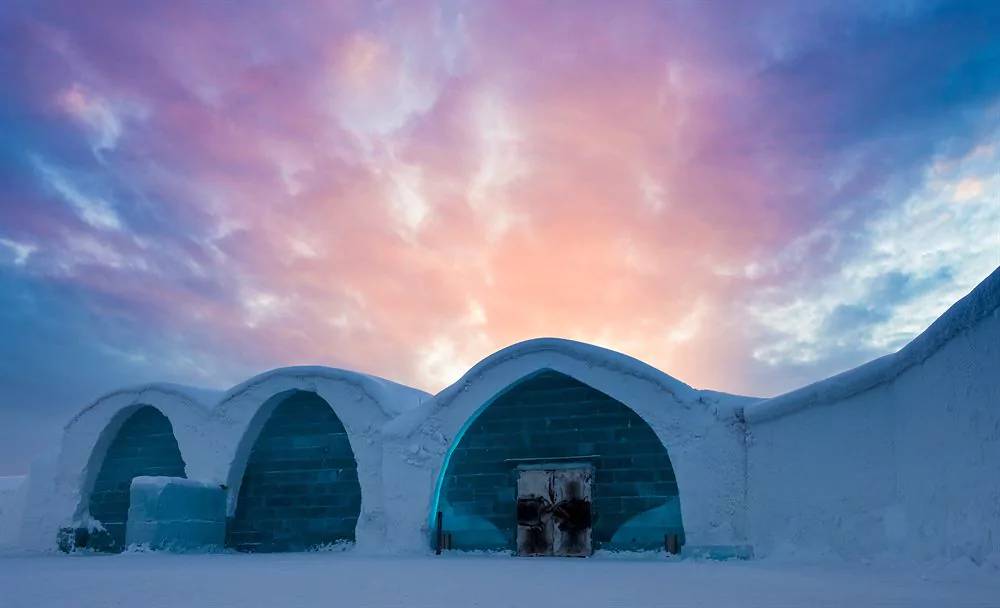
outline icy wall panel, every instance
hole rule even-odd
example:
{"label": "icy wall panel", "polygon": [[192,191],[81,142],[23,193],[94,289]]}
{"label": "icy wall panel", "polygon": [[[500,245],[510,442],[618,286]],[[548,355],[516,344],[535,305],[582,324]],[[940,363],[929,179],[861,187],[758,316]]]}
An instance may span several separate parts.
{"label": "icy wall panel", "polygon": [[888,388],[883,386],[860,397],[845,400],[834,407],[821,406],[806,409],[792,415],[751,425],[749,456],[751,527],[755,549],[763,556],[778,549],[821,555],[832,551],[851,557],[884,551],[881,520],[893,503],[896,481],[893,469],[894,453],[891,400]]}
{"label": "icy wall panel", "polygon": [[[967,557],[978,564],[1000,551],[1000,315],[996,309],[972,326],[961,330],[922,360],[906,361],[906,370],[865,390],[840,398],[834,390],[867,380],[878,361],[813,387],[805,396],[818,395],[785,415],[757,420],[750,414],[748,459],[750,523],[754,548],[760,555],[830,553],[849,558],[889,555],[922,558]],[[956,317],[950,312],[937,323],[937,331],[952,332],[944,322]]]}
{"label": "icy wall panel", "polygon": [[154,407],[144,406],[132,413],[121,427],[107,450],[89,498],[89,515],[101,524],[103,531],[92,531],[87,537],[86,547],[99,551],[116,552],[124,549],[126,537],[126,524],[129,507],[131,481],[138,476],[158,476],[185,477],[185,467],[169,420]]}
{"label": "icy wall panel", "polygon": [[887,535],[891,544],[921,558],[931,558],[942,555],[967,557],[979,564],[989,557],[1000,560],[1000,310],[972,330],[951,341],[921,366],[904,373],[894,384],[897,418],[895,438],[897,462],[899,505],[888,522]]}
{"label": "icy wall panel", "polygon": [[683,534],[679,509],[658,511],[664,516],[650,518],[647,526],[630,528],[633,534],[615,536],[621,526],[641,514],[678,501],[678,488],[667,451],[648,425],[627,406],[574,379],[555,372],[545,372],[519,383],[502,395],[473,422],[452,454],[442,488],[442,509],[445,513],[444,528],[451,533],[455,548],[512,548],[516,531],[515,510],[516,467],[520,464],[545,461],[566,462],[574,459],[592,464],[595,469],[593,492],[594,521],[593,536],[596,547],[649,548],[662,546],[665,533]]}
{"label": "icy wall panel", "polygon": [[264,426],[249,456],[228,538],[228,544],[244,551],[293,551],[341,541],[354,541],[361,500],[356,461],[344,426],[327,403],[314,393],[297,391],[278,405]]}
{"label": "icy wall panel", "polygon": [[154,549],[187,550],[222,546],[225,538],[226,518],[226,491],[218,484],[207,484],[181,478],[157,477],[137,477],[132,481],[126,538],[129,545],[143,545]]}

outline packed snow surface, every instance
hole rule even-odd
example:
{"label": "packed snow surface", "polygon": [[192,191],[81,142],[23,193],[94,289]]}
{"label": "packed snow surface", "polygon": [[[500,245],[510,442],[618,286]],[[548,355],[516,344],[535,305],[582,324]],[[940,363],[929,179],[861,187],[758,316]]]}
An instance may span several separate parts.
{"label": "packed snow surface", "polygon": [[404,558],[368,557],[345,553],[171,555],[162,553],[129,553],[111,556],[46,556],[0,557],[0,587],[4,608],[89,607],[137,606],[155,608],[171,606],[229,608],[324,606],[434,608],[495,608],[531,605],[566,607],[635,608],[681,606],[687,608],[724,606],[759,607],[791,606],[864,608],[870,606],[957,608],[996,606],[1000,595],[1000,574],[993,565],[974,567],[966,562],[929,566],[787,564],[767,561],[745,562],[669,561],[666,556],[638,557],[598,556],[590,559],[544,558],[517,559],[491,555],[453,555]]}

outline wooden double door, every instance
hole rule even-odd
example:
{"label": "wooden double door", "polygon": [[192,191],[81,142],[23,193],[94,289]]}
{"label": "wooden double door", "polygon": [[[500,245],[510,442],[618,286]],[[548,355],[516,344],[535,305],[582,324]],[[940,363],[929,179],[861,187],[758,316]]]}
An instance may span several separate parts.
{"label": "wooden double door", "polygon": [[517,484],[517,554],[521,556],[563,556],[584,557],[592,554],[592,494],[593,468],[586,465],[554,466],[536,465],[518,469]]}

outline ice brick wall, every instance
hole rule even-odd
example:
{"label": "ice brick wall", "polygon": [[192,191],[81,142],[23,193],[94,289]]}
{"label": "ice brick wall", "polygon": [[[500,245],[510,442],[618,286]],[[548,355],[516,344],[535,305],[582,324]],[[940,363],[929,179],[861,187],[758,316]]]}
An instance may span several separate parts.
{"label": "ice brick wall", "polygon": [[138,476],[160,476],[185,477],[185,466],[169,420],[153,406],[142,406],[125,420],[106,452],[89,498],[89,511],[91,518],[98,521],[103,530],[91,529],[88,534],[78,535],[78,543],[99,551],[117,552],[125,548],[126,524],[129,507],[131,481]]}
{"label": "ice brick wall", "polygon": [[[648,425],[626,405],[566,375],[548,371],[526,379],[500,396],[471,424],[451,456],[442,487],[442,509],[445,513],[444,527],[452,534],[454,548],[511,548],[515,533],[516,466],[526,459],[578,459],[596,467],[593,490],[594,542],[596,547],[616,545],[627,547],[661,547],[665,533],[682,533],[677,484],[666,449]],[[630,528],[632,533],[613,538],[622,525],[643,513],[650,513],[647,523]]]}
{"label": "ice brick wall", "polygon": [[242,551],[282,551],[297,550],[340,541],[353,541],[361,504],[361,494],[355,457],[344,426],[327,403],[315,393],[296,390],[278,406],[264,425],[250,453],[226,543]]}

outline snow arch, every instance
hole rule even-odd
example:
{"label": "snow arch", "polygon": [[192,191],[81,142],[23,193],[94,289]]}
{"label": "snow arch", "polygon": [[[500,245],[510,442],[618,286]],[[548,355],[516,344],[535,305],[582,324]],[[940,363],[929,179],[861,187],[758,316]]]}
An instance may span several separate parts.
{"label": "snow arch", "polygon": [[[329,467],[339,471],[344,468],[345,483],[356,482],[360,489],[360,503],[352,538],[360,549],[374,550],[381,545],[385,535],[385,525],[383,511],[381,426],[394,415],[414,407],[426,397],[426,393],[376,377],[340,369],[312,366],[302,366],[276,369],[259,375],[228,391],[213,412],[216,423],[222,426],[215,433],[225,440],[224,456],[215,461],[211,477],[226,485],[228,494],[227,510],[230,517],[236,518],[244,474],[251,460],[254,445],[276,410],[291,396],[298,394],[313,395],[324,403],[343,427],[346,446],[356,463],[356,475],[349,466]],[[283,547],[278,544],[261,550],[295,549],[298,545],[291,543]]]}
{"label": "snow arch", "polygon": [[[681,515],[689,546],[742,546],[745,542],[745,447],[740,408],[754,399],[695,389],[633,358],[602,348],[568,340],[541,338],[509,346],[477,364],[457,382],[414,411],[405,414],[386,425],[385,452],[398,466],[387,466],[383,472],[389,529],[400,536],[396,542],[414,551],[427,549],[433,525],[428,515],[437,512],[439,490],[453,452],[473,419],[500,395],[523,380],[543,372],[553,372],[572,379],[630,408],[652,431],[663,446],[667,446],[676,481],[682,492]],[[400,507],[403,502],[412,505],[408,511]]]}
{"label": "snow arch", "polygon": [[85,539],[75,543],[98,551],[117,552],[124,550],[130,498],[130,489],[133,478],[141,476],[185,477],[185,465],[169,420],[161,411],[151,405],[137,405],[121,410],[103,434],[112,436],[105,449],[96,448],[92,458],[100,458],[100,465],[92,464],[90,469],[98,472],[83,494],[87,502],[87,513],[92,524]]}
{"label": "snow arch", "polygon": [[27,495],[27,502],[21,529],[20,545],[27,549],[51,550],[61,528],[85,528],[91,524],[90,493],[97,480],[106,455],[120,429],[133,414],[145,407],[153,408],[168,421],[179,452],[186,465],[186,474],[193,476],[204,469],[203,446],[209,442],[205,423],[208,411],[204,403],[213,398],[213,393],[170,384],[149,384],[115,391],[100,397],[75,416],[65,425],[59,454],[50,460],[37,462],[32,468]]}
{"label": "snow arch", "polygon": [[593,469],[593,541],[595,548],[654,549],[664,546],[664,534],[683,535],[678,487],[667,449],[646,422],[626,405],[573,378],[545,368],[522,379],[507,388],[473,415],[452,444],[438,480],[434,504],[442,513],[444,526],[452,536],[455,549],[510,549],[516,532],[514,513],[516,480],[511,476],[517,463],[545,462],[577,462]]}
{"label": "snow arch", "polygon": [[[344,541],[354,541],[361,500],[356,461],[346,429],[329,404],[314,392],[292,390],[275,395],[259,409],[249,432],[244,436],[240,451],[246,453],[250,444],[245,466],[238,479],[232,481],[236,501],[229,531],[229,545],[243,551],[274,551],[297,550]],[[231,480],[237,472],[235,468],[230,475]]]}
{"label": "snow arch", "polygon": [[18,545],[27,549],[52,550],[61,530],[87,526],[89,517],[85,490],[94,484],[102,460],[94,455],[105,453],[121,423],[140,406],[153,406],[170,421],[189,479],[227,488],[228,514],[234,514],[242,475],[253,442],[243,441],[246,436],[256,437],[267,418],[257,413],[273,406],[272,397],[291,391],[313,392],[326,402],[343,424],[356,459],[361,495],[360,517],[354,534],[359,548],[376,549],[384,539],[381,478],[382,456],[380,426],[392,416],[414,408],[428,397],[427,393],[369,375],[319,366],[279,368],[259,375],[225,392],[206,390],[167,384],[151,384],[115,391],[96,400],[71,419],[65,427],[58,456],[35,462],[29,477],[26,502]]}

